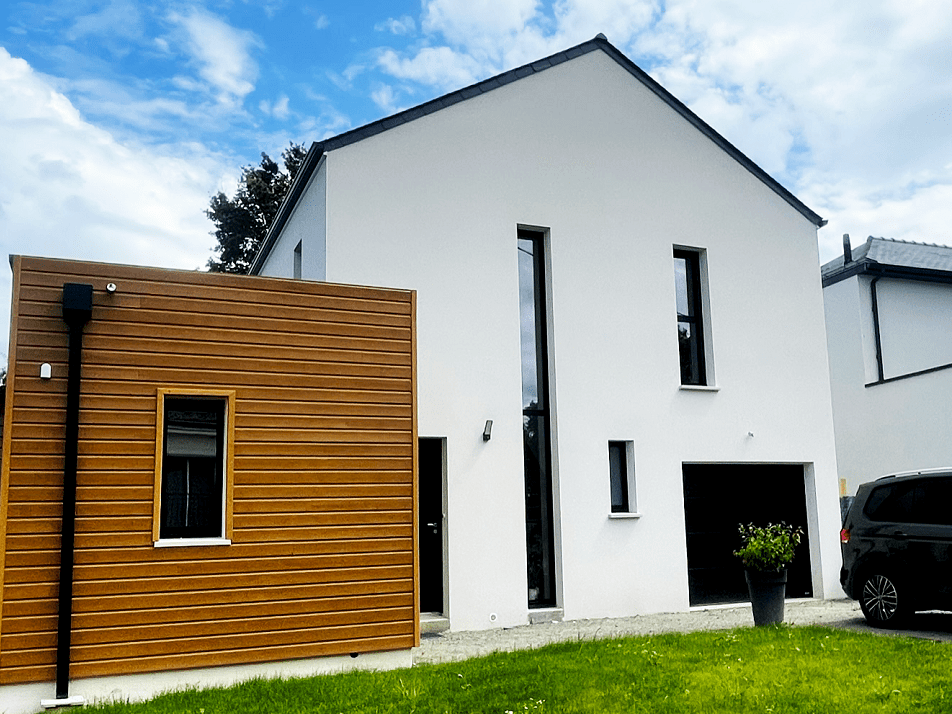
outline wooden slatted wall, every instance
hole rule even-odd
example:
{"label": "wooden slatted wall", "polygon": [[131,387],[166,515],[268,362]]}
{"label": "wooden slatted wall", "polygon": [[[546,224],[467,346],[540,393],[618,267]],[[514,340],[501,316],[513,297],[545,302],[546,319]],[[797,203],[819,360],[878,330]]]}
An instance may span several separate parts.
{"label": "wooden slatted wall", "polygon": [[[410,648],[419,640],[415,569],[415,455],[414,292],[16,257],[2,488],[0,638],[0,684],[54,679],[68,334],[61,316],[62,284],[75,281],[94,285],[93,316],[85,330],[80,426],[71,677],[75,678]],[[154,548],[152,530],[157,388],[235,389],[233,533],[231,546]],[[52,364],[53,379],[38,378],[43,362]],[[105,291],[108,282],[119,286],[113,295]]]}

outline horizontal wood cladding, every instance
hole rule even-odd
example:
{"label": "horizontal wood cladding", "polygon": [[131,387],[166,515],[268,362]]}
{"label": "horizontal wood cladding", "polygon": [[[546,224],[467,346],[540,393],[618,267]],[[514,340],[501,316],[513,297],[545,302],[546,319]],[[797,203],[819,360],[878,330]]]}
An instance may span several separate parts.
{"label": "horizontal wood cladding", "polygon": [[[93,284],[93,313],[84,333],[77,490],[71,678],[77,678],[406,648],[418,643],[415,537],[415,300],[407,291],[17,257],[14,261],[14,304],[4,449],[0,564],[3,576],[0,604],[0,684],[50,680],[54,677],[68,347],[61,305],[64,282]],[[233,390],[233,441],[226,448],[234,472],[230,500],[231,545],[156,547],[153,541],[158,390]],[[52,379],[39,378],[42,363],[51,364]]]}

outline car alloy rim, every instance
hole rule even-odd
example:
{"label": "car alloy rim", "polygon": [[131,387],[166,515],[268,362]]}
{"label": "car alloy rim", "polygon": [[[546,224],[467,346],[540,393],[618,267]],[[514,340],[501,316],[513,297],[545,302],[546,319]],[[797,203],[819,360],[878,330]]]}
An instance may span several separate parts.
{"label": "car alloy rim", "polygon": [[863,601],[868,611],[876,620],[887,621],[895,615],[898,603],[898,598],[895,586],[890,579],[882,575],[874,575],[866,580],[863,590]]}

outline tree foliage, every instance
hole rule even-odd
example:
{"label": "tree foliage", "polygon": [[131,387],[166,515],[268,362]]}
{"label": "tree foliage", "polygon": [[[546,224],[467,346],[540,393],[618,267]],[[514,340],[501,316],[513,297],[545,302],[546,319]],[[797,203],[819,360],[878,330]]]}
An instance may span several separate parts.
{"label": "tree foliage", "polygon": [[216,227],[214,234],[218,243],[212,250],[216,255],[208,260],[207,267],[213,272],[247,273],[269,228],[303,161],[307,151],[305,147],[292,142],[282,153],[283,169],[263,151],[260,166],[244,166],[234,198],[230,198],[221,191],[212,197],[206,214]]}

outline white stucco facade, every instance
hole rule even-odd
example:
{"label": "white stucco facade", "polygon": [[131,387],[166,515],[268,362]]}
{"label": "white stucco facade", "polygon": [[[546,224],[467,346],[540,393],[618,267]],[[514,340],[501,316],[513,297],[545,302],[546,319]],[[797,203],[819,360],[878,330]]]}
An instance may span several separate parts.
{"label": "white stucco facade", "polygon": [[[289,251],[302,239],[305,257],[325,250],[324,273],[309,268],[304,277],[418,290],[419,435],[446,438],[446,611],[454,630],[521,625],[527,621],[522,383],[516,237],[519,227],[543,231],[547,256],[548,334],[558,607],[567,620],[683,610],[689,607],[682,467],[684,463],[797,464],[804,468],[815,596],[839,596],[838,508],[830,391],[815,225],[604,52],[594,51],[326,153],[262,265],[261,274],[289,276]],[[704,317],[712,385],[686,389],[680,382],[673,251],[678,246],[700,251],[704,265]],[[633,441],[636,517],[611,517],[608,441]],[[486,419],[494,420],[490,441],[481,438]]]}
{"label": "white stucco facade", "polygon": [[[843,481],[842,495],[853,496],[859,484],[900,471],[952,466],[952,443],[948,438],[949,404],[952,399],[952,334],[948,329],[952,316],[952,271],[937,271],[918,277],[895,275],[888,265],[881,267],[885,274],[863,273],[827,285],[824,289],[839,476]],[[877,325],[882,373],[877,358]],[[905,246],[914,256],[916,245]]]}

